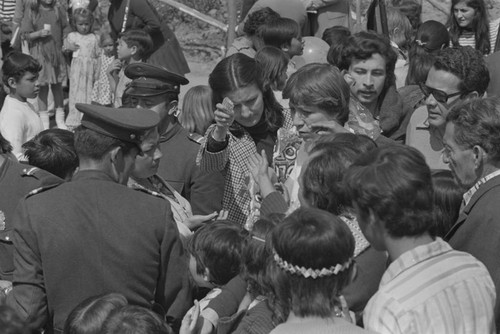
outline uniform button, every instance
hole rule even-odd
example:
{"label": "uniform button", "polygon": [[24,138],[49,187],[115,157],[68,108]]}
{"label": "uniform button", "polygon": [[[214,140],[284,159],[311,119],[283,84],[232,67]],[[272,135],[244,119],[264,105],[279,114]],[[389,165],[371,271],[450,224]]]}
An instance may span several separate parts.
{"label": "uniform button", "polygon": [[6,235],[5,240],[9,241],[11,239],[9,238],[11,237],[7,236]]}

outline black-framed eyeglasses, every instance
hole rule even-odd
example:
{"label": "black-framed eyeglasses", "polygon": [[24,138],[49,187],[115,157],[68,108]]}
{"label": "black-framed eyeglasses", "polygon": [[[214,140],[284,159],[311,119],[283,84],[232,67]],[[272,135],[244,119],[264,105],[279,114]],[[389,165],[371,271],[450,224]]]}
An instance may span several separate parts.
{"label": "black-framed eyeglasses", "polygon": [[437,102],[446,104],[447,103],[449,98],[457,96],[462,95],[465,93],[461,91],[455,93],[449,94],[448,94],[441,90],[436,89],[429,87],[423,83],[419,84],[421,90],[425,97],[426,98],[427,98],[432,94],[436,100]]}

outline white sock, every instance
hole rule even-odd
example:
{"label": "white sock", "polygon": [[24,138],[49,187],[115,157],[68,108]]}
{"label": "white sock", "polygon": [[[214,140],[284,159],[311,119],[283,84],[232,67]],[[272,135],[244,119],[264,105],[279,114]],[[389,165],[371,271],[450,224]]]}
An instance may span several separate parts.
{"label": "white sock", "polygon": [[39,116],[42,122],[44,130],[45,130],[50,128],[50,123],[48,111],[44,110],[46,111],[39,111]]}
{"label": "white sock", "polygon": [[65,116],[64,109],[62,108],[57,108],[55,112],[55,118],[57,126],[60,129],[68,129],[65,123]]}

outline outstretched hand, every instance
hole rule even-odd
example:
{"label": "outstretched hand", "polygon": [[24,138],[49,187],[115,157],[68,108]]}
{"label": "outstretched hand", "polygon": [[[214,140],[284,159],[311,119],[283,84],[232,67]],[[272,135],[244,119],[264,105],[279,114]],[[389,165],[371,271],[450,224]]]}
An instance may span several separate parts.
{"label": "outstretched hand", "polygon": [[194,306],[187,312],[182,321],[181,327],[179,333],[182,334],[195,334],[200,332],[200,329],[198,325],[200,316],[200,307],[199,303],[196,299],[194,302]]}

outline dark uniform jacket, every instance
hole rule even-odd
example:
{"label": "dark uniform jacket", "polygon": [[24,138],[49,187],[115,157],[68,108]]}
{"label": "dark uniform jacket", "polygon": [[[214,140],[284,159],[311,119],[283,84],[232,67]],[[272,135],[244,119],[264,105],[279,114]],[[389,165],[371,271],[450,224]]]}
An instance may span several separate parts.
{"label": "dark uniform jacket", "polygon": [[496,176],[479,187],[461,213],[457,221],[445,238],[454,249],[469,253],[483,263],[487,268],[496,287],[497,295],[495,310],[496,329],[500,329],[500,218],[500,176]]}
{"label": "dark uniform jacket", "polygon": [[13,259],[12,228],[12,220],[14,213],[19,201],[23,198],[31,191],[44,185],[63,183],[63,180],[41,169],[17,162],[1,155],[6,158],[0,166],[0,279],[11,281],[14,268]]}
{"label": "dark uniform jacket", "polygon": [[26,319],[37,328],[47,327],[46,333],[61,330],[70,311],[80,302],[89,297],[112,292],[122,293],[131,304],[151,308],[153,301],[160,304],[170,317],[181,319],[189,305],[182,293],[187,276],[187,262],[169,204],[163,199],[130,189],[113,181],[106,173],[94,170],[78,172],[71,181],[26,198],[20,202],[14,220],[14,288],[8,296],[8,304],[13,307]]}
{"label": "dark uniform jacket", "polygon": [[163,155],[159,165],[158,174],[170,184],[185,198],[189,201],[192,207],[193,214],[209,214],[215,211],[220,211],[222,207],[222,199],[224,188],[224,178],[221,172],[214,172],[210,173],[202,172],[196,164],[196,157],[201,144],[179,124],[177,124],[161,137],[160,149]]}

